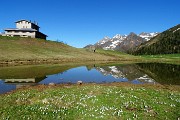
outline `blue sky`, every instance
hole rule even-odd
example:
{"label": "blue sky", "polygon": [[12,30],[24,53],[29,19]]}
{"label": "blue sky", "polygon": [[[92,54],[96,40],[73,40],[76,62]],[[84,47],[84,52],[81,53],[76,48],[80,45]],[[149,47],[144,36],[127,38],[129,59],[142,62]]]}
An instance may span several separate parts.
{"label": "blue sky", "polygon": [[14,28],[15,26],[14,22],[21,19],[25,19],[39,22],[40,27],[40,31],[50,36],[46,39],[57,41],[55,40],[63,41],[68,44],[75,47],[83,47],[88,44],[94,44],[105,36],[113,37],[116,34],[129,34],[130,32],[134,32],[138,34],[142,32],[161,32],[167,29],[180,23],[180,0],[27,0],[29,1],[21,0],[1,0],[0,15],[0,31],[2,32],[4,28]]}

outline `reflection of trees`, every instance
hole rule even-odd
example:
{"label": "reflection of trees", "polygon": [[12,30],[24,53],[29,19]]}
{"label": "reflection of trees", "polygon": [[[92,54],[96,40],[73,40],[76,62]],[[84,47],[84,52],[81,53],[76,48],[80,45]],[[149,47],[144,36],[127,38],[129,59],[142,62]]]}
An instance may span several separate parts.
{"label": "reflection of trees", "polygon": [[105,75],[109,75],[108,74],[113,76],[116,78],[126,78],[130,81],[137,79],[141,81],[149,80],[150,81],[154,80],[159,83],[162,84],[169,84],[180,85],[180,65],[169,64],[157,63],[136,63],[138,64],[124,65],[119,66],[114,66],[114,70],[112,66],[107,66],[97,67],[95,68],[103,74]]}
{"label": "reflection of trees", "polygon": [[144,73],[140,72],[137,68],[137,66],[133,64],[134,65],[127,65],[122,67],[118,67],[118,69],[122,71],[122,72],[128,80],[134,80],[140,77],[144,76]]}
{"label": "reflection of trees", "polygon": [[169,84],[180,85],[180,65],[169,64],[157,63],[139,63],[137,64],[139,68],[142,72],[143,72],[147,74],[151,77],[156,80],[156,82],[163,84]]}
{"label": "reflection of trees", "polygon": [[89,71],[95,67],[95,64],[90,64],[92,65],[86,65],[87,70]]}

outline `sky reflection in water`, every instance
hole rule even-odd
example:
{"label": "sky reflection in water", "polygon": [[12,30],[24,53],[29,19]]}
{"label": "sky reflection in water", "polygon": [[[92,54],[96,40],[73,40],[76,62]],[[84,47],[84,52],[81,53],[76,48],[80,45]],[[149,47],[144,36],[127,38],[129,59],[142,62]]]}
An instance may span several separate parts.
{"label": "sky reflection in water", "polygon": [[[20,87],[29,85],[46,84],[53,83],[57,84],[66,83],[75,83],[78,81],[82,81],[86,83],[90,83],[93,82],[98,83],[121,82],[129,82],[134,84],[138,84],[149,83],[154,84],[156,83],[165,84],[180,85],[180,75],[179,70],[180,72],[180,66],[178,65],[169,64],[155,63],[138,63],[136,64],[121,65],[107,66],[95,66],[97,65],[85,66],[75,67],[73,68],[69,66],[50,66],[44,67],[44,66],[17,67],[19,68],[14,67],[0,68],[0,94],[13,90]],[[31,82],[30,80],[29,78],[31,78]]]}

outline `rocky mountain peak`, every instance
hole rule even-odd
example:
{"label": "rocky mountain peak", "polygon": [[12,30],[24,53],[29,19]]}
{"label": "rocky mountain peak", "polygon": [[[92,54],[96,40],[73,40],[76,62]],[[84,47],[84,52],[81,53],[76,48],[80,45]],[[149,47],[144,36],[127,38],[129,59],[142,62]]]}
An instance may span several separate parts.
{"label": "rocky mountain peak", "polygon": [[129,32],[131,33],[127,36],[137,36],[134,32]]}
{"label": "rocky mountain peak", "polygon": [[110,37],[106,36],[102,39],[110,40],[108,39],[112,39]]}
{"label": "rocky mountain peak", "polygon": [[[107,36],[105,37],[95,44],[93,45],[97,48],[99,48],[107,50],[114,50],[127,51],[127,50],[132,48],[138,45],[139,45],[144,42],[149,40],[153,37],[157,35],[159,33],[149,33],[143,32],[138,35],[133,32],[132,31],[129,35],[125,35],[117,34],[111,38]],[[89,45],[88,47],[90,47]]]}
{"label": "rocky mountain peak", "polygon": [[132,32],[127,36],[127,39],[136,39],[140,37],[136,34]]}
{"label": "rocky mountain peak", "polygon": [[121,39],[123,37],[119,34],[117,34],[112,38]]}
{"label": "rocky mountain peak", "polygon": [[139,36],[144,35],[150,35],[150,33],[143,32],[139,34]]}

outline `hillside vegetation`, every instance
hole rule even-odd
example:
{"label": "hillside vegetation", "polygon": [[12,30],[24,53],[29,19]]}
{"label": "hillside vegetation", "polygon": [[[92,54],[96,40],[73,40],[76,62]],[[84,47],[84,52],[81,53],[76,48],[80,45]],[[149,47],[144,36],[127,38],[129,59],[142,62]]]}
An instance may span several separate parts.
{"label": "hillside vegetation", "polygon": [[136,55],[141,55],[145,54],[149,55],[160,54],[169,54],[180,53],[180,24],[176,26],[169,29],[165,31],[153,38],[151,40],[144,43],[137,47],[133,50],[130,52]]}
{"label": "hillside vegetation", "polygon": [[109,60],[107,61],[116,60],[124,60],[137,58],[126,54],[126,57],[124,54],[118,53],[118,55],[113,53],[106,53],[108,54],[102,53],[101,49],[99,52],[95,52],[95,53],[86,49],[81,49],[75,48],[59,42],[50,41],[46,40],[38,39],[27,38],[13,37],[4,37],[0,36],[0,61],[2,62],[7,61],[5,62],[16,61],[64,61],[76,61],[81,60],[79,61],[84,61],[91,60],[89,61],[95,60],[99,61],[103,60],[104,61]]}

